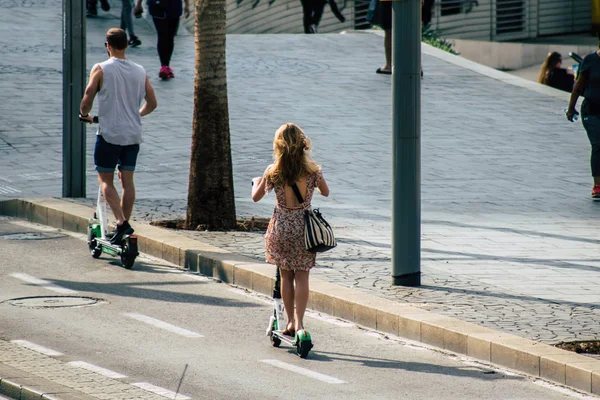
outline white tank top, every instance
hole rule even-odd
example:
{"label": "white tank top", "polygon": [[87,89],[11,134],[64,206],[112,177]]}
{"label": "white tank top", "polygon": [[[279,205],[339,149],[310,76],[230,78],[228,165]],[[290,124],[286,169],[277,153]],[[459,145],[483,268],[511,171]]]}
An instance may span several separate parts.
{"label": "white tank top", "polygon": [[97,135],[101,135],[108,143],[124,146],[142,143],[142,126],[139,111],[146,94],[145,89],[146,73],[143,67],[129,60],[111,57],[110,59],[99,64],[103,71],[103,79],[102,86],[98,94],[98,112],[99,124]]}

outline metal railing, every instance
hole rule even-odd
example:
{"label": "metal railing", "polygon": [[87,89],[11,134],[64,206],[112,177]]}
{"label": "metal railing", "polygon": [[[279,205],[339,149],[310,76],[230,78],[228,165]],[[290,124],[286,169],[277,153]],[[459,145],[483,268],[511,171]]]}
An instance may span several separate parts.
{"label": "metal railing", "polygon": [[437,0],[434,6],[434,15],[432,23],[442,36],[453,38],[488,40],[506,40],[536,38],[534,37],[591,31],[591,0]]}

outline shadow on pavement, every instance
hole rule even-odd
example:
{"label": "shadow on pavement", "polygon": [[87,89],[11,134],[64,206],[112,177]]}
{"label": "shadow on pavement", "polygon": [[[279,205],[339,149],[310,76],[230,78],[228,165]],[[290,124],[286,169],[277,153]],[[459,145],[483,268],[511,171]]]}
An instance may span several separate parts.
{"label": "shadow on pavement", "polygon": [[197,286],[206,283],[201,281],[186,282],[178,281],[168,282],[164,281],[158,282],[131,282],[109,283],[85,282],[79,282],[63,280],[49,279],[49,281],[63,287],[82,292],[90,292],[100,294],[106,294],[116,296],[155,300],[174,303],[188,303],[208,305],[224,307],[259,307],[262,306],[254,303],[239,301],[211,296],[153,289],[157,287],[172,285],[174,286],[191,285]]}
{"label": "shadow on pavement", "polygon": [[339,361],[344,362],[359,363],[363,366],[367,367],[376,368],[399,369],[414,372],[418,372],[460,377],[490,380],[499,379],[505,379],[519,380],[524,379],[518,376],[511,376],[503,374],[499,374],[489,369],[483,367],[469,366],[454,367],[415,362],[406,362],[394,360],[354,355],[333,352],[315,351],[310,354],[310,360],[326,362]]}

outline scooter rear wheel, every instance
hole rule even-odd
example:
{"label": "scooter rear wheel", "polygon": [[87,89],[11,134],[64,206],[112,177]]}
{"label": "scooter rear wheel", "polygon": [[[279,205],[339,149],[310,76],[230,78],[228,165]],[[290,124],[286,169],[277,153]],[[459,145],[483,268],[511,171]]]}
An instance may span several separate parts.
{"label": "scooter rear wheel", "polygon": [[131,252],[129,246],[125,240],[123,243],[123,249],[121,255],[121,262],[123,267],[127,269],[131,269],[133,267],[137,255],[135,254],[131,254]]}
{"label": "scooter rear wheel", "polygon": [[297,344],[296,345],[297,352],[300,357],[304,359],[307,358],[308,355],[313,346],[311,341],[309,340],[298,340]]}

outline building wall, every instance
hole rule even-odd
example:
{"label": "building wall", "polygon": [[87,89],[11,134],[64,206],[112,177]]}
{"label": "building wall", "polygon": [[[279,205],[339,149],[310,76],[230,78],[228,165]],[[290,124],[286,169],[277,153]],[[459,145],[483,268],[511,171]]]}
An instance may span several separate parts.
{"label": "building wall", "polygon": [[591,0],[440,0],[436,0],[432,24],[445,37],[460,39],[500,41],[527,39],[543,36],[565,34],[590,31],[592,21]]}
{"label": "building wall", "polygon": [[[254,9],[253,4],[258,0],[227,0],[227,33],[232,34],[288,33],[303,33],[303,14],[300,0],[276,0],[269,4],[270,0],[260,0]],[[346,19],[345,23],[340,23],[331,12],[329,5],[325,6],[324,14],[318,29],[318,33],[327,33],[338,32],[349,29],[354,29],[354,0],[338,0],[337,4]],[[193,31],[193,15],[183,23],[189,31]]]}

